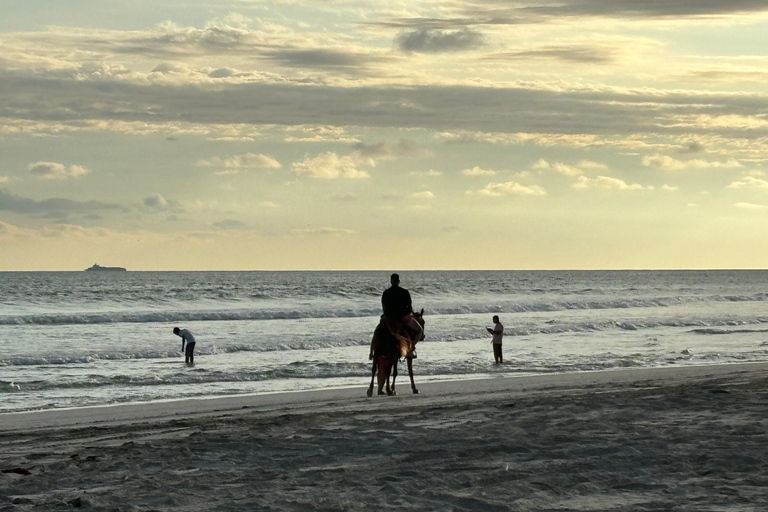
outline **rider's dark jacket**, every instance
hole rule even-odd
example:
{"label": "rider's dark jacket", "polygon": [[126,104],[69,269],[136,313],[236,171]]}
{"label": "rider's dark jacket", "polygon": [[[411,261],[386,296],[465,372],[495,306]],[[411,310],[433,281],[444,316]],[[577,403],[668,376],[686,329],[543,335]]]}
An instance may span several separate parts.
{"label": "rider's dark jacket", "polygon": [[381,298],[384,317],[394,320],[400,320],[407,315],[411,313],[412,309],[412,303],[410,293],[405,289],[397,285],[393,285],[384,291]]}

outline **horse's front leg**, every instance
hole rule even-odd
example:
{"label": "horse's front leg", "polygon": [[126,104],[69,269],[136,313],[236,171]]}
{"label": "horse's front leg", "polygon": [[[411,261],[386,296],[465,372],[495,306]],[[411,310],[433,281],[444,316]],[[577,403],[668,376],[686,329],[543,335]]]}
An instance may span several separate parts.
{"label": "horse's front leg", "polygon": [[409,357],[407,360],[408,373],[409,375],[413,393],[418,394],[419,392],[416,387],[415,385],[413,372],[412,368],[413,358]]}
{"label": "horse's front leg", "polygon": [[372,397],[374,384],[377,368],[377,362],[375,358],[373,358],[372,367],[372,376],[371,380],[370,385],[367,391],[367,397]]}

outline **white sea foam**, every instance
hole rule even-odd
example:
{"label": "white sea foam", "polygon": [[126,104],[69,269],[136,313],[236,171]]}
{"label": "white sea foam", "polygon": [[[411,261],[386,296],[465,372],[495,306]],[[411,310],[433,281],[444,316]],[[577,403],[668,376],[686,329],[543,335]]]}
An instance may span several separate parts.
{"label": "white sea foam", "polygon": [[[126,273],[98,275],[82,273],[2,273],[0,281],[0,411],[224,394],[314,388],[366,383],[370,376],[368,345],[380,312],[380,293],[389,285],[387,272],[235,272]],[[418,380],[457,379],[504,373],[534,373],[690,364],[768,359],[765,332],[768,271],[702,271],[692,272],[401,272],[402,284],[410,289],[416,308],[426,308],[426,339],[419,347],[415,368]],[[505,365],[494,367],[485,328],[493,314],[499,314],[505,327]],[[179,339],[170,332],[175,325],[191,329],[198,339],[195,368],[183,367]]]}

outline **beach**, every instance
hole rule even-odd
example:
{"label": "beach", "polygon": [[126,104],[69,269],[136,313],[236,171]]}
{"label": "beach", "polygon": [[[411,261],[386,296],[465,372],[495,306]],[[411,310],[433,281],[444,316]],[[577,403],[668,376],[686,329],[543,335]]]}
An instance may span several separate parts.
{"label": "beach", "polygon": [[357,387],[294,393],[282,393],[0,414],[0,510],[29,511],[77,508],[114,511],[279,510],[565,510],[582,511],[691,510],[765,510],[768,505],[768,420],[765,415],[768,398],[768,363],[631,369],[424,383],[418,395],[411,394],[405,378],[398,383],[399,396],[365,396],[367,381]]}

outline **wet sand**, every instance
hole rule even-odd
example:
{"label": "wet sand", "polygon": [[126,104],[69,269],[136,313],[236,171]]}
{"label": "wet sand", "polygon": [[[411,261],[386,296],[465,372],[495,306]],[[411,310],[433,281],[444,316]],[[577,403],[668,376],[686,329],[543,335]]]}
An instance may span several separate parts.
{"label": "wet sand", "polygon": [[383,510],[645,511],[768,510],[768,363],[612,371],[420,384],[420,395],[412,395],[404,379],[397,388],[401,395],[365,397],[365,378],[359,388],[11,414],[0,414],[0,511],[60,510],[74,507],[110,511]]}

